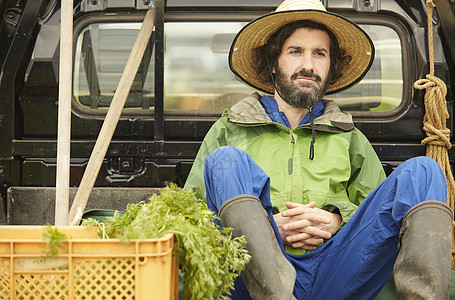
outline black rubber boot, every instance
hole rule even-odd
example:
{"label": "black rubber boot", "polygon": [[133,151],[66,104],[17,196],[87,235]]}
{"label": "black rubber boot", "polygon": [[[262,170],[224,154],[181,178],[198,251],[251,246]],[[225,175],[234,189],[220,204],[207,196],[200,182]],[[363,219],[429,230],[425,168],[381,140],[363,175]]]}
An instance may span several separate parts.
{"label": "black rubber boot", "polygon": [[452,223],[453,218],[451,209],[444,203],[437,201],[429,200],[418,204],[411,208],[403,219],[400,231],[400,238],[399,253],[394,266],[394,277],[398,299],[431,299],[440,300],[449,299],[449,290],[451,273]]}
{"label": "black rubber boot", "polygon": [[229,199],[220,207],[219,214],[222,226],[234,228],[233,236],[237,237],[242,235],[246,236],[248,242],[246,247],[252,257],[241,276],[247,288],[252,299],[280,299],[285,300],[294,299],[293,292],[296,276],[295,270],[282,253],[266,213],[259,199],[251,195],[240,195]]}

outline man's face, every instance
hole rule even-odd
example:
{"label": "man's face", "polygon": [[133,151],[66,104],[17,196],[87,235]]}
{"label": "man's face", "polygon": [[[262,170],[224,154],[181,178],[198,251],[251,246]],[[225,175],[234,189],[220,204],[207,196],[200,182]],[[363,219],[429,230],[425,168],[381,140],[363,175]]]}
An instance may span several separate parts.
{"label": "man's face", "polygon": [[294,32],[285,42],[278,58],[278,69],[274,69],[277,87],[279,93],[275,92],[275,96],[281,96],[285,102],[294,107],[301,108],[309,108],[313,106],[322,99],[328,87],[330,79],[329,73],[330,67],[330,38],[326,32],[318,29],[306,28],[298,28]]}

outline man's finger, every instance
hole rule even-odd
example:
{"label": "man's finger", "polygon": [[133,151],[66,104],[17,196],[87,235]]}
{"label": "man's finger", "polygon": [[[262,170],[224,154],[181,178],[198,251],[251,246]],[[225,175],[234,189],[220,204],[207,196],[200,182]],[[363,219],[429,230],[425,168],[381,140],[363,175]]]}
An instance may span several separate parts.
{"label": "man's finger", "polygon": [[303,204],[291,202],[287,202],[286,205],[287,208],[290,209],[299,207],[314,208],[316,207],[316,203],[317,202],[313,201],[307,204]]}
{"label": "man's finger", "polygon": [[300,219],[304,219],[315,222],[327,224],[330,224],[331,220],[330,218],[324,215],[319,213],[313,209],[301,207],[297,207],[299,208],[290,209],[286,210],[287,211],[282,212],[282,216],[285,217],[299,217]]}
{"label": "man's finger", "polygon": [[[291,243],[293,246],[298,243],[303,243],[307,245],[316,246],[317,246],[323,243],[323,239],[315,238],[309,238],[311,239],[307,239],[299,241],[298,241]],[[299,247],[301,246],[296,246]]]}
{"label": "man's finger", "polygon": [[302,232],[301,230],[305,228],[313,225],[313,221],[312,220],[304,219],[296,221],[292,222],[287,223],[289,224],[283,225],[283,230],[288,231],[292,231],[296,230],[300,232]]}
{"label": "man's finger", "polygon": [[313,227],[314,226],[309,226],[299,230],[294,230],[294,231],[299,233],[295,234],[287,234],[287,238],[290,238],[291,240],[286,239],[288,240],[286,241],[292,242],[300,240],[307,239],[309,235],[310,236],[314,236],[317,237],[321,239],[330,239],[331,237],[331,233],[327,231]]}
{"label": "man's finger", "polygon": [[322,240],[318,239],[308,239],[304,241],[295,242],[290,245],[294,248],[302,248],[306,250],[313,250],[317,248],[317,246],[321,245],[322,244]]}
{"label": "man's finger", "polygon": [[310,238],[313,238],[313,236],[309,234],[305,233],[302,233],[294,231],[286,236],[285,241],[286,239],[286,243],[291,244],[296,242],[303,241]]}

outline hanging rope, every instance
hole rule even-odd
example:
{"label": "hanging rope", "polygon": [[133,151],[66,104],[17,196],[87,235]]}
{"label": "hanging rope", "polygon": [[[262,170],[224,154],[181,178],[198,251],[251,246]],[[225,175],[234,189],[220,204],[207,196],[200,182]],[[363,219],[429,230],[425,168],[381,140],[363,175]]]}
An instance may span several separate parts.
{"label": "hanging rope", "polygon": [[[450,117],[447,108],[446,99],[447,89],[445,83],[440,79],[434,76],[434,55],[433,38],[432,15],[432,10],[435,5],[432,0],[427,0],[426,3],[428,11],[428,38],[429,46],[430,74],[426,74],[426,79],[420,79],[413,84],[415,88],[421,90],[426,89],[424,100],[425,109],[425,113],[423,121],[423,128],[428,136],[422,140],[421,144],[426,146],[426,156],[433,158],[441,167],[445,175],[447,182],[447,203],[454,212],[455,204],[455,182],[452,174],[448,156],[448,151],[451,147],[450,136],[450,131],[446,126],[446,120]],[[452,267],[455,267],[455,222],[452,222]],[[455,0],[451,0],[453,3]]]}

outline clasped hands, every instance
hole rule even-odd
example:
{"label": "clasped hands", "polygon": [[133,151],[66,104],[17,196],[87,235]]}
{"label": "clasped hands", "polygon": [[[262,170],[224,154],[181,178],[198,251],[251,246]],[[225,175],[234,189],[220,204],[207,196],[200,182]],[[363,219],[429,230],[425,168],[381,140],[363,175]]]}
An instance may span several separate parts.
{"label": "clasped hands", "polygon": [[290,245],[295,248],[301,248],[307,250],[315,250],[318,245],[322,244],[324,240],[331,238],[334,233],[338,230],[342,220],[341,216],[315,207],[317,202],[312,202],[305,205],[291,202],[287,202],[285,206],[289,209],[274,215],[274,219],[278,227],[283,243]]}

